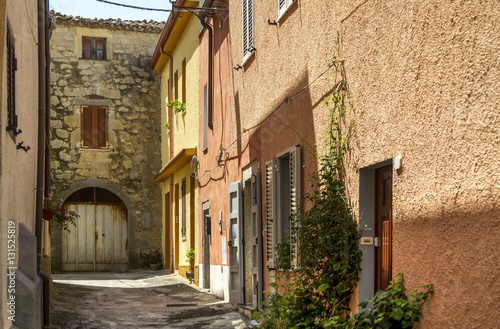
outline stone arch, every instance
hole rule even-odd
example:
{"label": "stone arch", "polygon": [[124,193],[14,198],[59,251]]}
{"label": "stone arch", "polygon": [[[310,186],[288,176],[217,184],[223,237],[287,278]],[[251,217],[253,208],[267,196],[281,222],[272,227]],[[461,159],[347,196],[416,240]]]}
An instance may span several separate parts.
{"label": "stone arch", "polygon": [[[128,235],[129,243],[133,236],[135,222],[133,219],[135,218],[134,213],[137,207],[127,192],[121,188],[119,184],[108,184],[105,180],[93,178],[71,184],[68,189],[61,192],[59,196],[65,203],[69,196],[78,191],[85,188],[91,188],[95,187],[104,189],[116,195],[123,203],[126,208],[128,219]],[[51,265],[54,272],[61,272],[61,248],[62,244],[61,237],[61,230],[55,230],[51,236],[52,241],[54,242],[52,246],[52,258]],[[131,248],[128,249],[129,255],[129,261],[131,254]]]}

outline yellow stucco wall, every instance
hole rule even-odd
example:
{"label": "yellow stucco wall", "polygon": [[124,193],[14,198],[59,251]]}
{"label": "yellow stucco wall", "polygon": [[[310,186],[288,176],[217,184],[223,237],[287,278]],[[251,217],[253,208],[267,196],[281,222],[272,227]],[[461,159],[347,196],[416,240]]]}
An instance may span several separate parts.
{"label": "yellow stucco wall", "polygon": [[[175,86],[178,85],[178,100],[182,102],[182,73],[183,61],[185,61],[186,81],[185,94],[186,111],[182,113],[173,113],[173,117],[169,127],[173,133],[173,156],[177,154],[184,148],[198,148],[198,133],[199,83],[199,60],[198,43],[199,21],[195,16],[191,16],[172,54],[173,60],[173,73],[177,72],[177,84],[173,81],[172,99],[175,99]],[[198,199],[198,186],[196,181],[191,192],[190,175],[190,161],[178,171],[174,175],[173,180],[174,188],[172,192],[174,202],[171,206],[173,215],[170,225],[173,231],[173,249],[169,252],[178,255],[179,266],[185,266],[189,265],[186,259],[186,252],[190,248],[191,234],[194,234],[195,240],[194,246],[198,245]],[[161,149],[163,166],[167,164],[170,159],[169,133],[167,128],[162,125],[168,121],[168,87],[170,74],[169,69],[170,63],[166,64],[161,74],[161,87],[162,129],[161,133],[162,143]],[[168,229],[169,225],[168,206],[169,200],[167,196],[170,191],[170,177],[162,183],[163,199],[163,219],[162,246],[166,258],[171,256],[165,253],[168,242]],[[182,200],[181,191],[182,178],[186,178],[186,216],[187,226],[185,239],[181,237]],[[176,231],[175,219],[176,212],[176,204],[178,204],[180,222]],[[191,233],[190,221],[191,211],[195,214],[195,227]],[[175,196],[175,185],[179,183],[179,194],[177,199]],[[191,208],[190,194],[194,192],[194,201]],[[198,264],[198,249],[196,253],[195,264]],[[178,247],[178,254],[174,251]]]}

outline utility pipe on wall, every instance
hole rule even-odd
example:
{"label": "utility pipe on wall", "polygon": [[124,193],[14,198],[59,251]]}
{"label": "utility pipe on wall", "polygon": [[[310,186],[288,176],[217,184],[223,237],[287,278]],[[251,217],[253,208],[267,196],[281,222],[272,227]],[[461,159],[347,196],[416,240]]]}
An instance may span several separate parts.
{"label": "utility pipe on wall", "polygon": [[212,48],[213,30],[211,26],[206,23],[205,19],[200,19],[200,22],[203,27],[207,28],[209,34],[208,39],[208,97],[208,125],[210,129],[213,129],[213,58],[212,54],[213,52]]}
{"label": "utility pipe on wall", "polygon": [[49,192],[43,188],[49,186],[50,177],[45,174],[44,166],[48,160],[46,158],[49,154],[46,148],[46,131],[49,119],[47,114],[50,103],[48,84],[49,68],[49,38],[48,21],[49,17],[48,0],[37,0],[37,7],[38,31],[38,125],[37,158],[36,200],[35,223],[35,234],[37,241],[37,245],[36,249],[37,255],[37,274],[42,279],[43,285],[42,293],[43,299],[43,322],[44,326],[50,323],[50,312],[49,305],[50,300],[49,277],[41,270],[42,244],[42,218],[44,191]]}

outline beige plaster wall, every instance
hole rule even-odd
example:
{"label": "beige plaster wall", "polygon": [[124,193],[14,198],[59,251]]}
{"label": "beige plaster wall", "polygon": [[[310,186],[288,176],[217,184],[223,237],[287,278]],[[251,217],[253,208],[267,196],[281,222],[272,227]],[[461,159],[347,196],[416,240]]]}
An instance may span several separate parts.
{"label": "beige plaster wall", "polygon": [[[154,182],[153,178],[160,165],[160,134],[161,130],[160,87],[159,77],[153,74],[148,65],[149,59],[154,49],[158,35],[153,32],[125,30],[97,27],[91,25],[81,26],[66,22],[58,22],[57,27],[53,32],[51,43],[52,68],[51,73],[51,100],[52,156],[53,190],[62,193],[70,188],[73,184],[86,181],[93,178],[102,180],[107,184],[118,184],[121,190],[131,198],[132,204],[129,210],[129,264],[131,268],[142,266],[140,256],[142,250],[161,247],[161,232],[162,222],[160,186]],[[81,105],[100,105],[108,107],[109,148],[101,150],[85,149],[81,147]],[[92,60],[82,59],[81,44],[82,36],[101,36],[106,38],[107,60]]]}
{"label": "beige plaster wall", "polygon": [[[291,145],[300,144],[303,148],[303,188],[308,189],[308,174],[316,168],[313,150],[322,150],[328,119],[323,100],[334,86],[336,75],[333,70],[314,81],[326,68],[335,51],[338,30],[340,34],[340,58],[344,60],[353,105],[345,115],[353,117],[355,123],[346,160],[347,189],[355,213],[359,217],[359,170],[400,155],[403,160],[402,172],[393,176],[393,276],[404,271],[408,290],[431,282],[435,284],[435,293],[426,304],[420,328],[493,328],[499,315],[495,302],[499,293],[496,275],[499,271],[499,219],[498,200],[500,193],[499,174],[499,54],[500,44],[496,35],[499,29],[500,7],[493,1],[468,3],[373,1],[319,3],[315,1],[298,0],[274,27],[266,19],[277,19],[276,3],[255,0],[255,52],[239,71],[232,70],[231,89],[231,143],[242,134],[242,141],[227,151],[231,160],[246,165],[255,158],[262,164]],[[231,67],[242,64],[241,43],[241,3],[230,1]],[[271,117],[254,130],[244,132],[272,113]],[[306,86],[308,87],[277,109],[281,102]],[[352,304],[357,303],[357,291]]]}
{"label": "beige plaster wall", "polygon": [[349,157],[349,191],[355,206],[358,189],[358,169],[400,155],[403,165],[401,174],[394,172],[393,189],[393,274],[404,272],[408,289],[431,282],[435,284],[435,293],[426,306],[421,328],[453,328],[492,327],[500,314],[494,304],[500,291],[495,282],[500,267],[498,262],[499,220],[498,200],[500,195],[499,108],[499,55],[500,43],[496,35],[500,25],[500,8],[493,2],[473,3],[437,3],[433,2],[409,3],[373,1],[361,7],[342,23],[341,31],[341,55],[346,61],[346,68],[354,105],[350,113],[356,119]]}
{"label": "beige plaster wall", "polygon": [[[24,223],[34,236],[35,230],[36,173],[38,117],[38,59],[36,55],[38,51],[37,42],[38,35],[37,14],[37,2],[33,0],[27,0],[26,3],[13,1],[0,1],[0,33],[1,37],[0,48],[1,67],[0,72],[1,85],[0,98],[0,150],[0,223],[2,227],[0,239],[0,260],[2,265],[0,273],[0,325],[6,328],[11,326],[7,311],[7,281],[8,241],[8,221],[15,221],[16,236],[15,240],[16,250],[15,266],[19,265],[18,250],[18,240],[19,223]],[[16,114],[18,118],[18,128],[23,131],[13,140],[5,128],[8,124],[7,109],[7,54],[5,50],[6,44],[7,20],[9,20],[15,38],[15,49],[18,68],[15,74],[16,82]],[[27,153],[15,147],[21,142],[30,148]],[[19,307],[20,299],[17,305],[17,314],[21,313]],[[24,263],[30,267],[37,264]]]}

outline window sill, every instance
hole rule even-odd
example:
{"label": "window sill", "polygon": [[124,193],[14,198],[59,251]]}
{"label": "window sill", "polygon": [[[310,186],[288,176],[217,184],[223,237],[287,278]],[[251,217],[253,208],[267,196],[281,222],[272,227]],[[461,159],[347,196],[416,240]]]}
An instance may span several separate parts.
{"label": "window sill", "polygon": [[97,148],[83,148],[81,147],[77,149],[80,151],[95,151],[106,152],[110,152],[112,151],[111,147],[105,148],[95,149]]}
{"label": "window sill", "polygon": [[295,0],[280,14],[282,15],[278,15],[278,20],[276,21],[281,24],[284,19],[284,18],[290,10],[299,0]]}
{"label": "window sill", "polygon": [[241,66],[245,66],[253,57],[255,57],[256,50],[252,51],[249,55],[246,55],[243,59]]}

